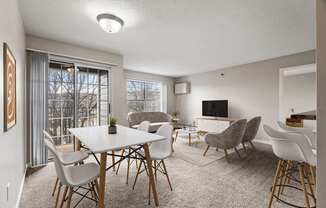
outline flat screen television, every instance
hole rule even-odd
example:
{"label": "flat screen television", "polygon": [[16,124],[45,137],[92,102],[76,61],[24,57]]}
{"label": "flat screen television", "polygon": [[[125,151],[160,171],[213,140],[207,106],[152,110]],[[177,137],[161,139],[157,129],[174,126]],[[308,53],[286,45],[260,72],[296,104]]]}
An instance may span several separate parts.
{"label": "flat screen television", "polygon": [[206,116],[221,117],[228,117],[228,100],[209,100],[207,101],[202,101],[202,116]]}

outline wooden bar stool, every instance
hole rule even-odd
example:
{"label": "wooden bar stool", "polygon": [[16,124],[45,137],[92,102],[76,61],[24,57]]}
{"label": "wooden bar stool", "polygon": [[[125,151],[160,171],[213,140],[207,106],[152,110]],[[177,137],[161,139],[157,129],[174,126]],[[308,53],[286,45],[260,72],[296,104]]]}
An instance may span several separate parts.
{"label": "wooden bar stool", "polygon": [[[269,201],[268,208],[272,207],[273,200],[276,198],[279,202],[286,204],[293,207],[300,207],[309,208],[316,207],[316,200],[313,186],[315,183],[314,174],[311,167],[316,167],[317,159],[306,136],[296,132],[284,132],[278,131],[264,124],[264,131],[270,136],[273,152],[279,159],[273,182]],[[290,203],[281,196],[286,188],[292,188],[303,192],[305,205],[303,206]],[[299,172],[299,179],[295,178],[295,173]],[[310,200],[312,198],[314,206]]]}

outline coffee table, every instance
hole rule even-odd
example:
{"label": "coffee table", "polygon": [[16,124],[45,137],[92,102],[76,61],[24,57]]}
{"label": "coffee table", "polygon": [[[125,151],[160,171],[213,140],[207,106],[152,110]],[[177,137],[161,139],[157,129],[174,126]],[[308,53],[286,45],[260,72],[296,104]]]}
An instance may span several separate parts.
{"label": "coffee table", "polygon": [[197,129],[197,127],[187,126],[189,127],[185,127],[178,129],[174,130],[176,131],[176,135],[174,141],[175,143],[177,139],[180,134],[187,135],[188,137],[188,143],[190,147],[192,143],[192,136],[194,136],[198,138],[199,140],[201,135],[202,136],[206,133],[208,133]]}

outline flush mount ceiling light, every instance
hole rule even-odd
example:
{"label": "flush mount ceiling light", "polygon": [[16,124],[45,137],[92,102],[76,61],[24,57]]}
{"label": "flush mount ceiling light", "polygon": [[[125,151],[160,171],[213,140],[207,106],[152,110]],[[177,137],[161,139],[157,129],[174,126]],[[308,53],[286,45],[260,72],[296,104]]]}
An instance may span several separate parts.
{"label": "flush mount ceiling light", "polygon": [[97,17],[98,22],[102,29],[107,32],[110,33],[115,33],[119,32],[122,27],[124,24],[123,20],[120,18],[114,15],[110,14],[99,14]]}

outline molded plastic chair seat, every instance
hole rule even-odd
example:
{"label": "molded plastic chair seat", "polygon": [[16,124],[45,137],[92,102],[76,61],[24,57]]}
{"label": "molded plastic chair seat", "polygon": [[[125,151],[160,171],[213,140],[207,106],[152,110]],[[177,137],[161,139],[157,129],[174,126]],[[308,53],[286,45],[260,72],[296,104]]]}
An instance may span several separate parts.
{"label": "molded plastic chair seat", "polygon": [[74,152],[58,152],[58,156],[60,159],[62,164],[65,165],[70,165],[72,164],[81,162],[89,157],[89,153],[86,151],[78,151]]}
{"label": "molded plastic chair seat", "polygon": [[62,184],[65,185],[78,186],[82,186],[87,184],[95,180],[98,176],[100,172],[100,170],[99,166],[95,163],[87,163],[82,165],[76,166],[69,166],[63,167],[66,175],[66,177],[68,184]]}

